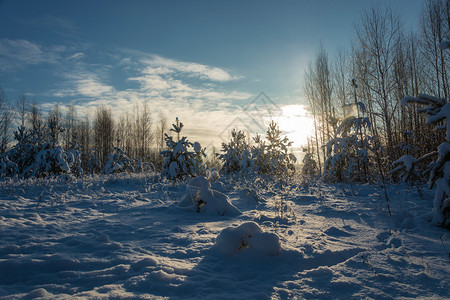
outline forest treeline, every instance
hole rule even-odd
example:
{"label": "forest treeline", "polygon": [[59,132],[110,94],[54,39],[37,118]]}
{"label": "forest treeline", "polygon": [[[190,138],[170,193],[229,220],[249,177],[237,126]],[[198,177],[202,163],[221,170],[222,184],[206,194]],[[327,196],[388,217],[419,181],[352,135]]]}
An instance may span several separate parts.
{"label": "forest treeline", "polygon": [[[419,103],[402,107],[400,100],[407,96],[417,96],[421,94],[429,94],[441,99],[449,99],[449,68],[450,52],[439,46],[450,39],[449,0],[429,0],[424,2],[424,6],[417,23],[417,30],[412,31],[405,27],[399,14],[389,7],[377,7],[364,11],[356,25],[351,47],[339,49],[332,57],[323,46],[318,47],[314,59],[310,61],[304,77],[303,90],[314,118],[315,131],[305,148],[307,163],[313,163],[307,172],[329,175],[329,169],[341,163],[340,167],[353,171],[331,178],[335,181],[367,181],[374,177],[367,174],[380,174],[386,177],[392,168],[392,163],[404,155],[422,156],[436,149],[445,139],[445,130],[435,130],[426,121],[426,115],[421,113]],[[357,124],[353,123],[354,140],[344,139],[349,133],[343,127],[343,121],[352,117],[360,122]],[[342,161],[335,157],[332,162],[329,157],[349,150],[348,147],[353,147],[353,160]],[[345,153],[348,159],[349,153]]]}

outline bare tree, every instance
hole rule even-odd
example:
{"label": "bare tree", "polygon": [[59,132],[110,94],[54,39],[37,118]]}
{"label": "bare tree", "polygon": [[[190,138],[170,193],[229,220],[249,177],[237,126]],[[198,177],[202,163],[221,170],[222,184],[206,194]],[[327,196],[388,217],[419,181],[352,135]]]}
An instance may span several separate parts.
{"label": "bare tree", "polygon": [[50,137],[52,141],[52,143],[57,144],[59,143],[60,134],[64,131],[64,128],[62,122],[62,113],[60,108],[59,103],[55,103],[52,109],[48,112],[47,121],[50,133]]}
{"label": "bare tree", "polygon": [[28,108],[27,98],[26,96],[23,92],[19,97],[17,101],[16,108],[16,118],[17,126],[24,128],[26,127],[27,116],[29,107]]}
{"label": "bare tree", "polygon": [[427,90],[432,94],[446,98],[449,96],[448,68],[448,62],[450,58],[449,52],[439,48],[439,44],[446,40],[450,40],[450,35],[449,6],[450,8],[449,0],[428,0],[422,13],[420,21],[420,35],[421,33],[420,44],[422,53],[430,66],[429,71],[432,76],[428,79],[433,83]]}
{"label": "bare tree", "polygon": [[64,129],[65,127],[64,136],[64,145],[65,149],[70,149],[73,145],[78,143],[78,133],[76,132],[77,122],[77,112],[73,104],[69,104],[68,108],[64,117]]}
{"label": "bare tree", "polygon": [[154,136],[151,130],[151,118],[149,109],[147,101],[144,101],[139,113],[138,107],[136,105],[136,127],[137,157],[141,157],[144,160],[148,159],[150,152],[150,145],[154,137]]}
{"label": "bare tree", "polygon": [[105,106],[101,106],[97,108],[96,114],[94,120],[93,128],[94,134],[94,143],[97,150],[102,167],[103,167],[110,152],[113,146],[114,138],[114,124],[111,112],[111,109]]}
{"label": "bare tree", "polygon": [[2,88],[0,86],[0,154],[3,154],[7,149],[9,143],[11,139],[9,132],[10,127],[12,122],[12,118],[11,116],[10,109],[7,105],[7,99],[5,94]]}
{"label": "bare tree", "polygon": [[314,120],[315,128],[315,136],[316,150],[319,167],[320,172],[321,170],[321,162],[325,161],[325,149],[321,146],[326,144],[334,135],[336,128],[336,123],[335,104],[333,100],[333,87],[332,76],[328,55],[321,44],[316,54],[314,61],[309,63],[308,68],[305,74],[304,89],[305,95],[308,100]]}
{"label": "bare tree", "polygon": [[394,113],[398,106],[399,101],[396,97],[396,83],[394,70],[396,59],[396,48],[400,44],[402,36],[400,18],[389,8],[382,10],[377,8],[373,8],[364,12],[361,19],[360,27],[356,27],[356,31],[358,46],[355,56],[359,75],[358,81],[364,85],[368,93],[366,96],[366,102],[371,101],[371,115],[373,123],[377,123],[381,120],[382,126],[377,126],[378,129],[382,129],[383,137],[387,145],[387,154],[392,162],[395,156],[394,150],[393,127],[393,121]]}

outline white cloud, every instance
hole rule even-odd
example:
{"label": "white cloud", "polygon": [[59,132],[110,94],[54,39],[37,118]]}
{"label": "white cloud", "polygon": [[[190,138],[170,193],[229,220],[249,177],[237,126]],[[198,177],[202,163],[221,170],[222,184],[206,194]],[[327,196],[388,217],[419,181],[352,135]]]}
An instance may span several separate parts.
{"label": "white cloud", "polygon": [[97,79],[93,78],[89,78],[85,79],[79,79],[77,82],[77,89],[80,94],[84,96],[93,97],[98,97],[110,92],[111,92],[115,89],[112,86],[106,85],[98,81]]}
{"label": "white cloud", "polygon": [[80,52],[78,52],[68,57],[69,59],[73,59],[75,60],[83,58],[85,56],[84,53]]}

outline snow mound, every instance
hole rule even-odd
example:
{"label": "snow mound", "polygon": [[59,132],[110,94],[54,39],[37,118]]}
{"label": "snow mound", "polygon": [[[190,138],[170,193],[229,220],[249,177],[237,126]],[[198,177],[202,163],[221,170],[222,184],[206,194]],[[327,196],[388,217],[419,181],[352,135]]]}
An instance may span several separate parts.
{"label": "snow mound", "polygon": [[260,196],[258,192],[252,189],[244,189],[238,192],[240,193],[238,194],[240,199],[245,201],[258,202],[262,201],[262,197]]}
{"label": "snow mound", "polygon": [[236,216],[242,214],[229,200],[228,196],[220,192],[211,189],[210,181],[202,175],[189,180],[186,186],[186,191],[185,195],[179,204],[179,206],[188,210],[212,215],[229,216]]}
{"label": "snow mound", "polygon": [[233,255],[244,249],[251,251],[256,254],[259,253],[270,256],[278,256],[281,252],[281,247],[279,238],[275,233],[263,232],[259,225],[254,222],[247,222],[235,227],[228,227],[222,230],[216,239],[215,243],[215,247],[225,255]]}

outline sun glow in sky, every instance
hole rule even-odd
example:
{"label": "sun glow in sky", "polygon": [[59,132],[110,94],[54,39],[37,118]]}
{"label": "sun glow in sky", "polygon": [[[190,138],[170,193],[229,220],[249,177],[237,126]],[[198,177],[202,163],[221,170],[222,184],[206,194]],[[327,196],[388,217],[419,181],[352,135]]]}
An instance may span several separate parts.
{"label": "sun glow in sky", "polygon": [[[171,124],[177,116],[185,125],[183,132],[192,141],[198,141],[204,146],[212,144],[218,147],[230,125],[241,122],[245,126],[255,121],[246,108],[260,92],[265,92],[283,113],[274,116],[285,134],[299,147],[306,142],[306,137],[311,131],[311,122],[306,111],[301,88],[303,73],[321,42],[332,57],[338,47],[350,47],[361,11],[376,5],[390,5],[395,9],[401,8],[406,30],[416,24],[423,0],[359,0],[239,1],[235,0],[227,1],[144,1],[88,0],[64,1],[0,0],[0,84],[12,105],[23,92],[46,112],[57,102],[63,110],[72,103],[80,116],[91,114],[98,105],[110,105],[114,117],[134,110],[147,101],[155,121],[162,112]],[[256,131],[251,129],[250,134],[260,133],[264,134],[268,121]],[[256,119],[268,117],[262,114]]]}
{"label": "sun glow in sky", "polygon": [[293,147],[298,150],[301,146],[305,146],[308,138],[313,134],[313,120],[308,111],[306,110],[304,105],[286,105],[281,107],[281,115],[273,119],[278,122],[280,129],[289,139],[289,140],[293,142]]}

